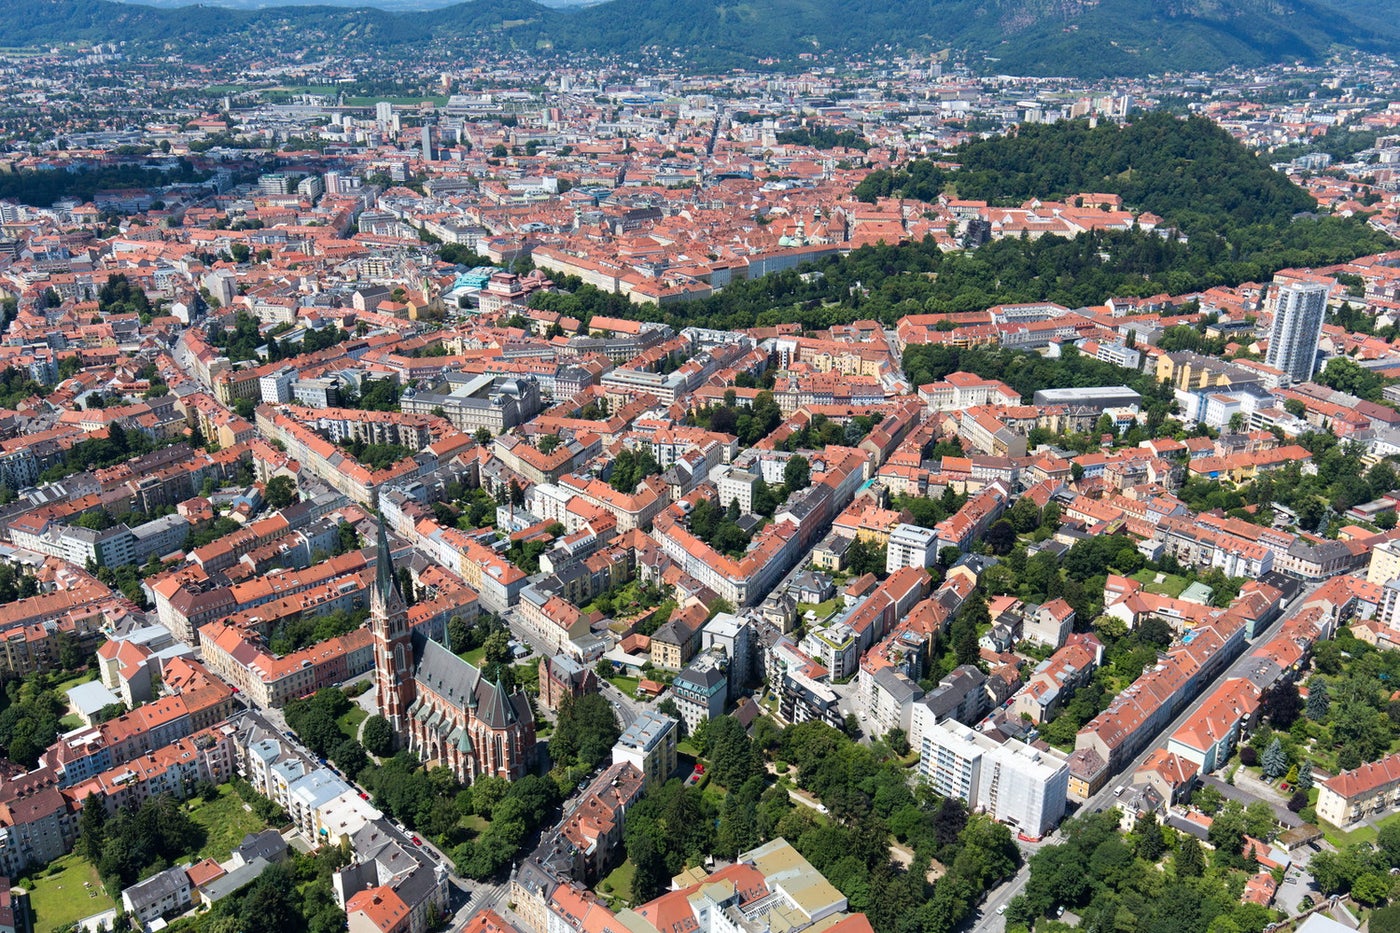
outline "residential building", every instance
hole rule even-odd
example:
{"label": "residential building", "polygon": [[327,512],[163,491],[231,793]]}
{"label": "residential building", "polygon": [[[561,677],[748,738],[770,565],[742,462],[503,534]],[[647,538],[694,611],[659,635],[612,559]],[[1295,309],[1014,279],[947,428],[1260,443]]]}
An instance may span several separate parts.
{"label": "residential building", "polygon": [[907,567],[925,568],[936,562],[938,537],[934,530],[906,523],[900,523],[890,533],[887,545],[886,573],[891,573]]}
{"label": "residential building", "polygon": [[680,723],[673,718],[649,709],[643,709],[617,740],[612,751],[612,762],[632,764],[643,777],[645,790],[662,783],[676,770]]}
{"label": "residential building", "polygon": [[1002,744],[957,722],[942,722],[922,733],[920,773],[938,793],[964,800],[970,809],[983,809],[999,821],[1010,824],[1029,837],[1043,837],[1064,815],[1067,796],[1069,771],[1064,759],[1013,739]]}
{"label": "residential building", "polygon": [[672,681],[672,693],[688,732],[693,731],[700,721],[718,716],[723,713],[728,701],[728,673],[729,659],[721,654],[707,653],[696,657],[691,664],[678,673]]}
{"label": "residential building", "polygon": [[1400,752],[1339,774],[1321,784],[1316,809],[1318,817],[1339,828],[1344,828],[1366,817],[1400,808]]}
{"label": "residential building", "polygon": [[1265,363],[1285,372],[1295,382],[1308,382],[1316,369],[1317,350],[1325,316],[1328,294],[1328,287],[1318,283],[1306,282],[1285,284],[1279,287]]}

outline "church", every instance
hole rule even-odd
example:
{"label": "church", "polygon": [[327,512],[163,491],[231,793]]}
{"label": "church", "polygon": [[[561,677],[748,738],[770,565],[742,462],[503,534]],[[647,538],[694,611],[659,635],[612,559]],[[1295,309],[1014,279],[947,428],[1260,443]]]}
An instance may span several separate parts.
{"label": "church", "polygon": [[384,523],[380,523],[375,582],[371,595],[370,625],[374,641],[377,696],[380,713],[388,720],[399,742],[428,764],[449,767],[460,781],[470,784],[484,774],[514,780],[529,774],[535,762],[535,722],[527,697],[520,691],[508,692],[501,684],[488,681],[479,669],[452,653],[447,647],[409,629],[406,604],[397,586]]}

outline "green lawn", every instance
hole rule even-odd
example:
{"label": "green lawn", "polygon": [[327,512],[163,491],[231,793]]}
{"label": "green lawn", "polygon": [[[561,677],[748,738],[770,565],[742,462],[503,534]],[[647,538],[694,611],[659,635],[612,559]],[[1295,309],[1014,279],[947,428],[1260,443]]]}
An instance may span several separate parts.
{"label": "green lawn", "polygon": [[610,682],[628,697],[635,697],[641,679],[632,677],[620,675],[615,675],[608,678]]}
{"label": "green lawn", "polygon": [[358,738],[358,730],[361,722],[368,717],[368,713],[356,703],[347,712],[337,719],[337,723],[342,731],[350,738]]}
{"label": "green lawn", "polygon": [[247,834],[261,831],[268,827],[257,815],[244,809],[243,802],[234,791],[231,785],[226,784],[219,786],[219,796],[209,802],[195,797],[189,804],[191,819],[206,831],[206,841],[199,851],[190,857],[195,860],[210,858],[220,861],[226,859]]}
{"label": "green lawn", "polygon": [[1142,570],[1132,576],[1133,579],[1143,584],[1146,591],[1150,593],[1176,598],[1189,586],[1191,581],[1183,577],[1171,574],[1160,574],[1163,578],[1161,583],[1156,582],[1157,573],[1149,570]]}
{"label": "green lawn", "polygon": [[485,646],[483,645],[479,647],[462,653],[458,656],[479,669],[483,665],[486,651]]}
{"label": "green lawn", "polygon": [[1318,825],[1327,841],[1331,843],[1340,850],[1347,846],[1361,842],[1374,842],[1378,834],[1378,827],[1400,822],[1400,813],[1393,813],[1371,824],[1367,824],[1349,832],[1345,832],[1332,826],[1324,821],[1318,820]]}
{"label": "green lawn", "polygon": [[805,618],[807,611],[813,611],[818,621],[824,620],[837,611],[844,603],[843,598],[839,595],[818,604],[802,603],[797,605],[798,616]]}
{"label": "green lawn", "polygon": [[63,693],[72,688],[86,683],[98,680],[100,676],[100,673],[95,666],[91,670],[76,675],[58,684],[54,689],[59,693]]}
{"label": "green lawn", "polygon": [[625,904],[630,905],[631,901],[631,887],[635,872],[635,866],[628,858],[599,883],[597,890],[605,896],[616,898]]}
{"label": "green lawn", "polygon": [[31,893],[31,905],[34,911],[36,933],[66,930],[79,920],[115,907],[115,903],[105,892],[95,869],[74,852],[54,861],[32,884],[25,885]]}
{"label": "green lawn", "polygon": [[59,721],[60,728],[64,731],[76,729],[83,725],[83,721],[79,715],[75,713],[70,713],[63,716]]}

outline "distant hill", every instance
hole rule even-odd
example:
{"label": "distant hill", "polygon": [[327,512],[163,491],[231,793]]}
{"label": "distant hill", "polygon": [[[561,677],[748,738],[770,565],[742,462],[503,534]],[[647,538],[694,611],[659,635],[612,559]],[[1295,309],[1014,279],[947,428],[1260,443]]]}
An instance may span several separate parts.
{"label": "distant hill", "polygon": [[[436,39],[468,40],[521,48],[633,54],[648,49],[681,51],[697,66],[730,66],[774,58],[791,63],[803,52],[865,53],[898,48],[963,50],[989,71],[1089,77],[1206,70],[1292,61],[1317,62],[1335,46],[1392,51],[1400,37],[1400,0],[960,0],[616,0],[558,10],[529,0],[476,1],[433,9],[443,0],[377,0],[395,10],[357,7],[296,6],[252,8],[266,0],[223,0],[235,9],[200,4],[173,9],[104,0],[10,0],[6,44],[46,44],[74,40],[126,41],[137,46],[179,45],[192,55],[227,51],[229,39],[345,52],[413,45]],[[174,6],[183,0],[152,0]]]}
{"label": "distant hill", "polygon": [[[368,8],[393,13],[431,11],[458,5],[462,0],[368,0],[297,0],[298,5],[355,9]],[[175,9],[201,5],[244,11],[264,10],[287,6],[286,0],[116,0],[122,3],[166,9]],[[543,6],[557,9],[590,5],[602,0],[540,0]]]}

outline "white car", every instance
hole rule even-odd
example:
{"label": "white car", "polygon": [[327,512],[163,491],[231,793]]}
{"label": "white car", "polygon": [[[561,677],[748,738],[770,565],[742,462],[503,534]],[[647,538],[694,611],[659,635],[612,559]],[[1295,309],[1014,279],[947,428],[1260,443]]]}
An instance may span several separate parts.
{"label": "white car", "polygon": [[996,910],[996,915],[1004,915],[1007,909],[1007,905],[1002,903]]}

